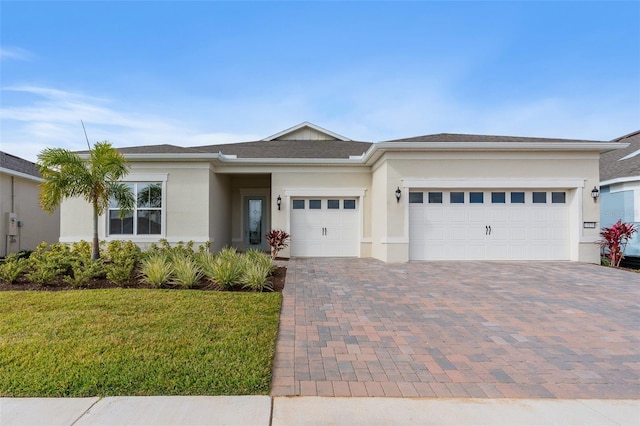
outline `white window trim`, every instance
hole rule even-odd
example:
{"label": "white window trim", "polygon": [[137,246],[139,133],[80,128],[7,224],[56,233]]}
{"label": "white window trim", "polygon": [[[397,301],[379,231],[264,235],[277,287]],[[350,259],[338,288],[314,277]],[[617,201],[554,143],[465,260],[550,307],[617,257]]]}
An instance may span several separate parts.
{"label": "white window trim", "polygon": [[125,240],[140,243],[147,243],[156,242],[161,239],[166,239],[166,228],[167,218],[166,214],[167,208],[167,187],[168,173],[145,174],[137,173],[130,173],[120,182],[127,183],[135,183],[160,182],[162,186],[162,205],[160,210],[162,219],[161,226],[161,234],[146,235],[124,234],[109,234],[109,227],[108,218],[109,210],[99,218],[100,222],[100,228],[103,230],[106,241],[119,240]]}

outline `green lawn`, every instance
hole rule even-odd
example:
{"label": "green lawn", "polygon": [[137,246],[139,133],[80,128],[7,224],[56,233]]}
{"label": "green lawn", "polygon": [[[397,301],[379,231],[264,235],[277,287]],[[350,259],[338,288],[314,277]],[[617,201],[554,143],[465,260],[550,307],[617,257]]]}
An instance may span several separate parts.
{"label": "green lawn", "polygon": [[239,395],[268,393],[281,303],[281,293],[238,293],[195,291],[114,289],[52,292],[0,292],[0,396],[15,397],[38,396],[42,397],[138,395]]}

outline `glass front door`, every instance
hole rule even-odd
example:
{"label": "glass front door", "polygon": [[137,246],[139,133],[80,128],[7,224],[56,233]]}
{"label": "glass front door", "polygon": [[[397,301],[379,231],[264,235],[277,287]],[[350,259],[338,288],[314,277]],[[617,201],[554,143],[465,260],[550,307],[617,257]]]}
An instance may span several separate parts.
{"label": "glass front door", "polygon": [[267,250],[267,244],[265,238],[265,234],[268,232],[266,220],[265,196],[248,196],[244,197],[245,217],[245,227],[244,245],[246,249],[254,248],[261,250]]}

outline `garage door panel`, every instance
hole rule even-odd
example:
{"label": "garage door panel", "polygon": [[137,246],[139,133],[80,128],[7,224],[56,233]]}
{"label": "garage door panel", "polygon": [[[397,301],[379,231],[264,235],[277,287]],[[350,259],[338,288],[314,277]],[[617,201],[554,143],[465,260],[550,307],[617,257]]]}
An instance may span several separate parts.
{"label": "garage door panel", "polygon": [[[313,198],[320,201],[320,208],[314,209],[291,209],[291,256],[345,256],[358,256],[360,227],[359,220],[359,208],[356,202],[356,208],[345,208],[345,200],[354,200],[350,198],[346,199],[340,198]],[[305,206],[310,206],[309,199],[305,199]],[[353,203],[349,204],[353,207]]]}
{"label": "garage door panel", "polygon": [[[569,217],[567,205],[551,203],[550,191],[538,190],[534,191],[547,192],[547,203],[533,204],[532,190],[513,190],[525,193],[525,203],[510,203],[509,191],[506,190],[505,203],[492,203],[491,191],[479,189],[457,190],[455,192],[465,192],[465,203],[450,204],[449,192],[443,190],[443,204],[409,204],[409,223],[410,237],[409,248],[410,260],[480,260],[484,259],[501,260],[515,259],[520,260],[532,259],[539,260],[569,260]],[[469,192],[484,192],[484,203],[470,204]],[[428,200],[427,191],[441,191],[440,189],[424,190],[424,200]]]}

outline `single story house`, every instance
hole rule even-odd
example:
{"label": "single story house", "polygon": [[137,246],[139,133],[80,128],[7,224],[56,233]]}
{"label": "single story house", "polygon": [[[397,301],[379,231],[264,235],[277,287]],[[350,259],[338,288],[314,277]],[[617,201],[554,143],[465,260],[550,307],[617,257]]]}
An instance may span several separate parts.
{"label": "single story house", "polygon": [[[601,215],[601,227],[609,227],[621,220],[626,223],[633,223],[640,228],[640,130],[611,141],[617,143],[628,143],[628,148],[602,153],[600,161]],[[628,244],[626,250],[626,263],[634,263],[640,266],[640,236],[636,233],[632,240]]]}
{"label": "single story house", "polygon": [[[599,263],[598,230],[600,211],[590,192],[599,184],[599,153],[626,146],[618,142],[452,134],[437,134],[373,143],[353,140],[310,123],[305,122],[258,141],[195,147],[163,145],[120,148],[132,165],[127,179],[139,200],[134,213],[121,220],[116,204],[100,220],[100,239],[130,239],[143,246],[162,238],[174,243],[179,241],[210,242],[213,251],[226,246],[267,249],[264,234],[271,229],[283,229],[291,235],[290,245],[283,256],[330,256],[372,257],[388,262],[488,259],[503,260],[568,260]],[[62,203],[61,242],[92,238],[91,207],[82,200],[74,199]]]}
{"label": "single story house", "polygon": [[19,157],[0,151],[0,211],[2,215],[0,219],[0,233],[3,237],[0,247],[0,257],[26,250],[33,250],[43,241],[52,243],[57,242],[60,236],[60,216],[59,209],[49,215],[41,209],[39,204],[40,184],[42,179],[35,164]]}

